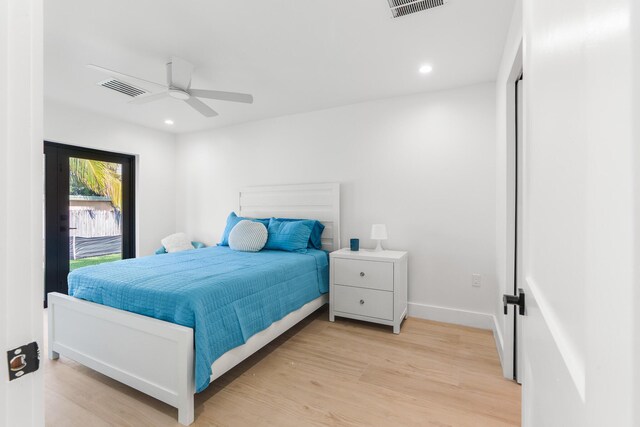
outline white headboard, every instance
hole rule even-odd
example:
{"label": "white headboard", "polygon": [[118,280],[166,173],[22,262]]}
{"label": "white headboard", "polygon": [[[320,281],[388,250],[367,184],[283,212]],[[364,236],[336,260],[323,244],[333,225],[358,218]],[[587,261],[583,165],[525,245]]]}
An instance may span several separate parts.
{"label": "white headboard", "polygon": [[332,251],[340,249],[340,183],[327,183],[325,184],[307,184],[264,186],[254,186],[243,188],[239,194],[239,216],[258,218],[273,217],[311,219],[319,220],[325,227],[322,237],[323,250]]}

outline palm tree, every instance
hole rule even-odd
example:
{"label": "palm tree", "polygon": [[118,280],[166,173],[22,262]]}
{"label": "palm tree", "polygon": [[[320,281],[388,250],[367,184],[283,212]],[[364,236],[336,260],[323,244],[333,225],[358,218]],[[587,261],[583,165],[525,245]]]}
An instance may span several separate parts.
{"label": "palm tree", "polygon": [[111,198],[111,202],[116,209],[121,210],[122,206],[122,182],[119,164],[94,160],[75,158],[70,158],[70,172],[73,178],[93,192],[97,194]]}

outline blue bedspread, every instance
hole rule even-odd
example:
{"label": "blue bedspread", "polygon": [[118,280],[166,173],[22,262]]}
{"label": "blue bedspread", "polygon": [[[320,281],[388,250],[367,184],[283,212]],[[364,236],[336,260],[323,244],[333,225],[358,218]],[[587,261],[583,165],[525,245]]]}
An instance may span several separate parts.
{"label": "blue bedspread", "polygon": [[209,385],[212,363],[225,352],[245,343],[250,337],[328,291],[328,257],[326,252],[311,249],[305,254],[276,251],[263,251],[256,253],[236,252],[224,246],[126,260],[78,269],[69,274],[69,295],[82,299],[189,327],[194,329],[195,349],[196,389],[199,393]]}

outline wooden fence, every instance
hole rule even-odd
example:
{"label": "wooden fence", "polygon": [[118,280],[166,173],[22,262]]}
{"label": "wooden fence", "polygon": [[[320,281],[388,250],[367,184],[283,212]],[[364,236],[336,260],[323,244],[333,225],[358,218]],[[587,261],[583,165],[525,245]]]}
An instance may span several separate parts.
{"label": "wooden fence", "polygon": [[76,208],[70,209],[70,221],[71,235],[78,237],[98,237],[117,236],[122,234],[122,224],[120,212],[113,210],[99,210]]}

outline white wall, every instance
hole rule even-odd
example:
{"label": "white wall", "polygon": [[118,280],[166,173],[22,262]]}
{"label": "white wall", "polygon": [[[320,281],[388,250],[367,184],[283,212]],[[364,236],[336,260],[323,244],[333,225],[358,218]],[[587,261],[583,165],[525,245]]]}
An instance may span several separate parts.
{"label": "white wall", "polygon": [[[178,228],[210,244],[219,241],[228,213],[238,207],[238,189],[246,185],[322,182],[340,182],[342,186],[342,244],[346,246],[349,238],[359,237],[364,248],[374,246],[368,237],[371,223],[386,223],[389,231],[388,248],[410,250],[410,273],[409,298],[413,314],[492,327],[496,293],[495,262],[495,85],[482,84],[458,89],[383,100],[257,122],[178,137]],[[482,273],[482,288],[471,287],[471,273]],[[432,306],[484,313],[488,316],[438,310]]]}
{"label": "white wall", "polygon": [[175,198],[176,190],[175,179],[175,135],[158,131],[112,119],[83,110],[60,104],[50,100],[45,100],[44,140],[126,154],[136,155],[136,234],[137,256],[151,255],[160,245],[160,239],[175,232]]}
{"label": "white wall", "polygon": [[514,165],[515,143],[515,82],[522,67],[521,46],[523,33],[522,22],[522,1],[518,0],[515,4],[511,23],[505,44],[504,51],[496,81],[496,229],[496,267],[497,293],[495,297],[495,311],[497,322],[497,339],[502,358],[504,375],[510,379],[513,375],[513,331],[512,314],[508,317],[503,315],[502,294],[513,294],[515,224],[514,220],[515,170]]}
{"label": "white wall", "polygon": [[29,426],[44,426],[43,396],[44,392],[43,369],[9,382],[5,351],[36,341],[42,349],[42,298],[43,294],[42,237],[42,201],[43,187],[42,154],[42,47],[42,0],[0,0],[0,114],[0,360],[0,427]]}

